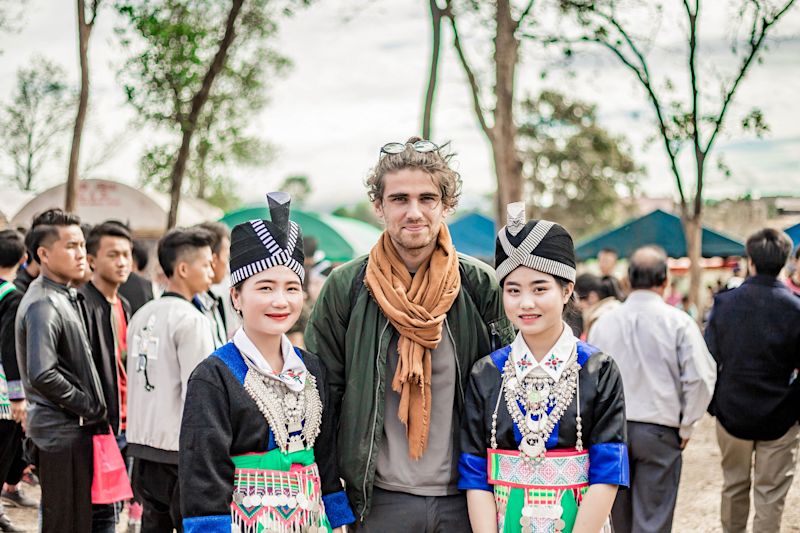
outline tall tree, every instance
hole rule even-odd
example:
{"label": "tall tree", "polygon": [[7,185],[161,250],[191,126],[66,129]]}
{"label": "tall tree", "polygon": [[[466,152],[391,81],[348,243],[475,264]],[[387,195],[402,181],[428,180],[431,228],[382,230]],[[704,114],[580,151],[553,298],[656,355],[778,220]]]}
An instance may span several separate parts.
{"label": "tall tree", "polygon": [[7,174],[8,179],[22,191],[34,191],[37,187],[36,179],[45,164],[59,155],[63,137],[70,125],[68,114],[74,104],[73,92],[64,82],[66,75],[63,69],[54,63],[43,58],[33,58],[30,68],[22,68],[17,71],[17,84],[10,103],[4,106],[0,123],[0,135],[2,139],[0,150],[6,157],[12,168],[11,172]]}
{"label": "tall tree", "polygon": [[[672,99],[675,84],[667,77],[663,77],[665,90],[653,73],[652,62],[647,51],[652,35],[630,24],[631,3],[613,0],[559,0],[564,13],[574,16],[580,28],[575,35],[560,35],[547,40],[574,46],[578,44],[594,44],[608,50],[634,77],[643,90],[655,117],[655,127],[660,138],[678,191],[681,214],[690,261],[690,300],[695,303],[699,301],[702,271],[701,267],[703,195],[708,157],[725,125],[733,99],[754,63],[760,63],[769,32],[794,4],[796,0],[783,0],[777,4],[769,0],[740,0],[738,24],[743,23],[747,29],[743,39],[736,39],[731,49],[737,60],[737,67],[730,78],[720,80],[715,91],[701,91],[708,85],[703,78],[715,70],[711,66],[704,72],[698,63],[698,54],[701,20],[701,0],[683,0],[681,9],[685,18],[685,29],[681,29],[686,41],[686,73],[689,81],[687,98]],[[762,131],[765,127],[760,110],[754,109],[743,119],[743,126]],[[691,146],[693,164],[690,172],[684,172],[679,163],[679,151],[686,146]],[[661,4],[647,5],[651,8],[661,11]]]}
{"label": "tall tree", "polygon": [[65,211],[75,211],[79,180],[78,170],[79,164],[81,140],[87,113],[90,87],[89,67],[88,56],[89,41],[102,0],[92,0],[87,17],[86,0],[76,0],[77,14],[79,60],[81,75],[81,81],[77,112],[74,125],[72,142],[68,166],[68,171],[66,187]]}
{"label": "tall tree", "polygon": [[[519,158],[517,147],[517,126],[514,115],[516,70],[519,60],[520,39],[517,33],[524,25],[534,6],[534,0],[529,0],[517,9],[510,0],[496,0],[490,3],[482,3],[472,0],[456,6],[454,0],[450,0],[447,5],[453,36],[453,44],[469,85],[475,114],[482,131],[490,142],[497,180],[496,215],[499,221],[507,204],[522,199],[523,195],[522,163]],[[483,25],[492,28],[494,49],[490,62],[494,72],[492,99],[495,103],[489,110],[485,109],[483,88],[461,42],[458,19],[471,13],[483,18]]]}
{"label": "tall tree", "polygon": [[122,43],[133,47],[144,41],[144,45],[125,65],[123,72],[128,100],[146,121],[178,132],[180,139],[170,173],[170,208],[167,227],[174,227],[185,175],[195,136],[201,126],[208,103],[212,99],[217,82],[227,68],[250,70],[255,77],[263,76],[265,68],[286,62],[267,46],[268,39],[276,34],[279,16],[291,13],[293,6],[306,4],[309,0],[288,0],[280,5],[266,0],[117,0],[117,8],[129,24],[130,31],[136,37],[126,36]]}
{"label": "tall tree", "polygon": [[441,45],[441,35],[442,19],[449,14],[449,4],[443,8],[439,6],[438,0],[429,0],[429,6],[432,26],[431,53],[431,60],[424,104],[422,126],[422,137],[425,139],[430,139],[432,132],[432,123],[433,105],[438,77],[438,69]]}
{"label": "tall tree", "polygon": [[521,104],[518,143],[526,185],[526,200],[539,202],[541,217],[562,222],[577,238],[617,223],[619,205],[624,195],[631,196],[643,171],[634,161],[628,144],[624,138],[614,136],[597,123],[596,106],[571,99],[555,91],[544,91],[538,97],[525,99]]}
{"label": "tall tree", "polygon": [[299,174],[291,175],[286,177],[280,186],[279,189],[290,194],[292,198],[299,206],[303,205],[312,191],[311,185],[308,176]]}

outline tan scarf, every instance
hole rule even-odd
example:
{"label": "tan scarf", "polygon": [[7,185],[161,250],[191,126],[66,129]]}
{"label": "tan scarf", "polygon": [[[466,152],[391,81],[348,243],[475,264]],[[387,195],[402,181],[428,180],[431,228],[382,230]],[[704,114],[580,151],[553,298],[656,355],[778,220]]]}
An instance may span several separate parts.
{"label": "tan scarf", "polygon": [[406,427],[409,446],[409,454],[412,459],[420,459],[427,446],[431,408],[431,377],[432,373],[431,352],[441,342],[444,319],[460,291],[460,278],[457,256],[446,224],[441,224],[436,247],[431,257],[412,277],[396,250],[388,235],[385,231],[377,244],[372,248],[366,270],[365,281],[376,302],[400,335],[398,343],[398,364],[392,383],[392,389],[401,394],[398,412],[399,419]]}

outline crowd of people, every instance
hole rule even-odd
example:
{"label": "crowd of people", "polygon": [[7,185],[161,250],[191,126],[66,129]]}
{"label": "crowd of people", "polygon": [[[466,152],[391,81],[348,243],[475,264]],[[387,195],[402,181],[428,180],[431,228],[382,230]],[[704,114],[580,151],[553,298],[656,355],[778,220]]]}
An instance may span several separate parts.
{"label": "crowd of people", "polygon": [[[605,249],[598,258],[599,274],[579,273],[571,234],[555,221],[527,220],[523,203],[509,204],[507,224],[497,233],[495,268],[455,251],[445,220],[458,204],[461,182],[443,149],[417,137],[384,145],[367,180],[368,196],[386,229],[369,254],[333,269],[319,262],[312,242],[290,218],[290,197],[280,192],[267,194],[270,217],[228,228],[216,222],[168,231],[158,242],[156,253],[163,280],[156,292],[147,274],[148,255],[124,223],[110,220],[89,228],[75,215],[55,208],[36,216],[25,236],[15,230],[0,231],[0,480],[4,481],[3,501],[39,508],[40,532],[108,533],[117,529],[123,504],[144,532],[395,532],[671,532],[684,452],[698,421],[709,411],[715,418],[724,479],[719,508],[723,532],[745,532],[753,493],[754,532],[779,532],[785,498],[793,480],[800,433],[800,308],[798,264],[785,282],[778,278],[793,252],[787,235],[767,228],[747,239],[747,276],[737,288],[718,293],[704,329],[674,300],[666,253],[657,246],[644,246],[630,255],[625,279],[616,278],[617,253]],[[110,503],[96,496],[106,470],[98,461],[98,437],[112,435],[127,467],[133,497]],[[33,471],[41,487],[41,502],[32,501],[18,487],[23,474]],[[0,510],[0,531],[20,530]]]}

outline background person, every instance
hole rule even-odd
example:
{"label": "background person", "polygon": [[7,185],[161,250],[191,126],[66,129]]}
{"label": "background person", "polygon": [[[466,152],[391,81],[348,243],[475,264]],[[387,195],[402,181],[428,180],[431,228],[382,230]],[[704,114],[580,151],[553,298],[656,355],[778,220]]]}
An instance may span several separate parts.
{"label": "background person", "polygon": [[708,351],[698,326],[690,316],[665,302],[663,296],[668,284],[667,254],[657,246],[645,246],[635,251],[630,258],[628,274],[632,290],[623,304],[600,317],[589,332],[588,342],[613,355],[621,373],[624,386],[631,479],[630,490],[619,492],[612,511],[614,531],[639,533],[666,532],[671,531],[682,463],[682,452],[691,436],[696,422],[703,416],[711,399],[715,381],[715,363]]}
{"label": "background person", "polygon": [[128,390],[127,427],[128,454],[135,458],[132,480],[135,496],[143,505],[141,533],[171,533],[173,529],[182,531],[178,477],[179,445],[179,430],[189,376],[197,365],[214,351],[214,342],[207,318],[190,302],[195,294],[208,291],[212,278],[210,236],[206,231],[196,228],[171,230],[163,236],[158,245],[159,262],[168,280],[167,289],[161,297],[146,304],[134,314],[128,327],[127,344],[129,348],[127,367]]}
{"label": "background person", "polygon": [[800,437],[800,382],[797,377],[800,363],[800,300],[777,278],[791,251],[791,241],[785,233],[772,229],[764,229],[750,236],[746,243],[749,271],[753,274],[737,288],[717,295],[705,334],[709,349],[717,362],[717,380],[711,411],[717,419],[717,436],[722,456],[723,483],[720,508],[723,531],[729,533],[746,531],[752,485],[754,510],[753,532],[780,532],[785,499],[793,481]]}
{"label": "background person", "polygon": [[[127,377],[125,367],[127,356],[127,325],[130,318],[130,306],[118,293],[119,286],[126,281],[130,272],[132,260],[132,239],[125,227],[114,222],[104,222],[89,230],[87,241],[87,257],[92,276],[91,280],[78,290],[84,297],[87,320],[87,332],[93,357],[103,390],[109,424],[124,456],[126,449],[125,432],[126,424]],[[115,533],[119,504],[93,505],[93,533]]]}
{"label": "background person", "polygon": [[41,266],[41,275],[31,283],[20,304],[16,320],[16,347],[28,408],[27,432],[35,447],[34,455],[42,491],[41,512],[41,531],[45,533],[65,532],[84,533],[91,530],[92,511],[91,490],[93,467],[92,435],[107,431],[106,408],[102,390],[86,336],[82,300],[73,286],[84,279],[87,267],[84,237],[77,216],[53,208],[39,216],[34,222],[31,241],[35,256]]}

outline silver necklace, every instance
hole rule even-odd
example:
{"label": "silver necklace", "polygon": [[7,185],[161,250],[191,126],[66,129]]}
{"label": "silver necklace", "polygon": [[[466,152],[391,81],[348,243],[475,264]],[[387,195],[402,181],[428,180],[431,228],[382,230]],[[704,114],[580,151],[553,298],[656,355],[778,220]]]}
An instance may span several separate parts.
{"label": "silver necklace", "polygon": [[[508,358],[504,366],[502,387],[492,416],[491,445],[493,449],[497,448],[496,436],[497,414],[501,398],[505,397],[507,409],[522,437],[519,447],[521,457],[528,462],[535,458],[544,458],[546,451],[546,443],[557,423],[561,418],[578,390],[580,366],[573,350],[573,355],[557,382],[548,376],[529,374],[520,381],[516,376],[512,360]],[[578,404],[576,420],[576,449],[582,452],[582,420],[580,414],[580,405]]]}
{"label": "silver necklace", "polygon": [[273,433],[277,445],[283,453],[291,453],[312,447],[320,431],[322,415],[322,405],[316,385],[316,378],[308,372],[304,388],[297,392],[290,390],[286,384],[278,380],[274,380],[260,374],[248,357],[243,357],[248,367],[248,371],[244,382],[244,388],[255,402]]}

